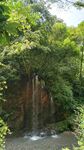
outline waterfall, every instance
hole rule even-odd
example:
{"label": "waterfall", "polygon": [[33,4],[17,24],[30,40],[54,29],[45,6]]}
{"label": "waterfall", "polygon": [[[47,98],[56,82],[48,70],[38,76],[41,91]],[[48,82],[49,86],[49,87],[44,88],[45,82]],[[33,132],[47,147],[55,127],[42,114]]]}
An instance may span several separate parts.
{"label": "waterfall", "polygon": [[54,119],[55,107],[54,103],[53,98],[54,97],[50,96],[50,107],[51,113],[50,111],[51,115],[51,122],[55,120]]}
{"label": "waterfall", "polygon": [[42,88],[42,83],[40,79],[40,86],[41,90],[39,91],[41,91],[40,95],[41,93],[40,98],[41,98],[40,101],[41,101],[40,104],[41,102],[40,107],[41,117],[40,121],[41,125],[41,129],[43,126],[43,110],[42,97],[42,90],[43,86]]}
{"label": "waterfall", "polygon": [[28,92],[29,86],[29,82],[27,81],[25,94],[25,98],[24,109],[24,128],[28,128],[28,104],[29,106],[28,101]]}
{"label": "waterfall", "polygon": [[34,134],[37,133],[38,129],[38,76],[37,75],[33,77],[32,82],[32,112],[33,110],[32,115],[32,129]]}
{"label": "waterfall", "polygon": [[45,82],[41,79],[39,79],[38,75],[34,74],[33,75],[32,79],[31,77],[28,83],[27,81],[26,92],[25,109],[25,118],[23,119],[26,119],[25,123],[25,127],[28,127],[32,132],[31,131],[31,136],[30,139],[32,140],[36,140],[44,137],[46,135],[51,133],[48,133],[52,131],[46,130],[46,127],[47,123],[52,122],[54,122],[54,118],[55,108],[53,98],[50,92],[50,96],[45,87],[46,87]]}

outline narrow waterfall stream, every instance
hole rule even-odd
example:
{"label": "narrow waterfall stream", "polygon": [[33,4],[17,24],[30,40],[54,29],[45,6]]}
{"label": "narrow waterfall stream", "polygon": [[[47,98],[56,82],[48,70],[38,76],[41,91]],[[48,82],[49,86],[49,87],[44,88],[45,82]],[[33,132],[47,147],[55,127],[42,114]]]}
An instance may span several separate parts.
{"label": "narrow waterfall stream", "polygon": [[32,82],[32,132],[33,134],[31,138],[29,139],[36,141],[34,140],[42,139],[40,138],[42,137],[38,136],[38,132],[39,120],[38,116],[39,110],[39,103],[38,90],[38,84],[39,80],[38,79],[38,75],[37,75],[33,77]]}
{"label": "narrow waterfall stream", "polygon": [[[40,89],[40,98],[41,96],[40,103],[40,107],[41,117],[40,121],[41,119],[41,129],[43,126],[43,110],[42,97],[42,91]],[[42,84],[40,79],[40,87],[42,90]]]}
{"label": "narrow waterfall stream", "polygon": [[32,130],[34,134],[36,134],[38,130],[38,95],[37,97],[38,91],[38,76],[34,76],[32,80],[32,87],[33,85],[32,90],[32,114],[33,112],[32,119]]}
{"label": "narrow waterfall stream", "polygon": [[54,116],[55,110],[55,106],[52,95],[50,98],[50,105],[51,113],[50,111],[51,115],[51,122],[54,122]]}

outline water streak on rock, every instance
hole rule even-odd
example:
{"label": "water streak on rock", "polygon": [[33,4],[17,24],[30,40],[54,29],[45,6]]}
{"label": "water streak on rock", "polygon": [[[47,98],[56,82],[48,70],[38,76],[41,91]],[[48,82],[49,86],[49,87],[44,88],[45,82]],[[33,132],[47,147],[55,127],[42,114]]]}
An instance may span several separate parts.
{"label": "water streak on rock", "polygon": [[38,130],[38,106],[39,108],[38,103],[39,99],[38,98],[38,76],[37,75],[33,77],[32,82],[32,105],[33,109],[32,112],[33,110],[32,121],[32,127],[33,133],[36,133]]}

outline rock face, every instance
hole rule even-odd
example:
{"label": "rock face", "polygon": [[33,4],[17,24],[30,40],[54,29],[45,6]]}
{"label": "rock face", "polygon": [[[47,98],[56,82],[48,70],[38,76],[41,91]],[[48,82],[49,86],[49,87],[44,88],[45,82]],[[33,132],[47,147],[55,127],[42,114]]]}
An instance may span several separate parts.
{"label": "rock face", "polygon": [[[50,98],[48,94],[46,88],[45,90],[45,85],[44,81],[38,79],[40,78],[36,75],[31,78],[30,79],[21,81],[17,83],[17,85],[13,84],[15,83],[10,83],[6,92],[6,97],[7,101],[5,103],[4,108],[8,114],[9,117],[7,118],[10,128],[19,130],[17,129],[25,128],[30,131],[35,131],[42,128],[48,123],[49,123],[51,115],[51,107]],[[10,90],[10,94],[9,92]]]}

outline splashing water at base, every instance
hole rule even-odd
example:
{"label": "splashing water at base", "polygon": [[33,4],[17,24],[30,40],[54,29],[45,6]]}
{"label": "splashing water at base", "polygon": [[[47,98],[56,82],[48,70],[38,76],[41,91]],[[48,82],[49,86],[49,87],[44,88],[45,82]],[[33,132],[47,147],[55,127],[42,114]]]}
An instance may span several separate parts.
{"label": "splashing water at base", "polygon": [[58,135],[56,134],[51,136],[53,138],[58,138]]}
{"label": "splashing water at base", "polygon": [[30,140],[34,141],[39,140],[44,138],[39,136],[33,135],[35,136],[30,137]]}
{"label": "splashing water at base", "polygon": [[29,135],[25,135],[24,138],[24,139],[28,139],[34,141],[41,140],[45,138],[52,137],[50,138],[55,138],[56,139],[60,137],[56,134],[50,135],[50,136],[45,134],[44,132],[42,133],[41,133],[38,135],[34,135],[34,134],[30,136]]}

